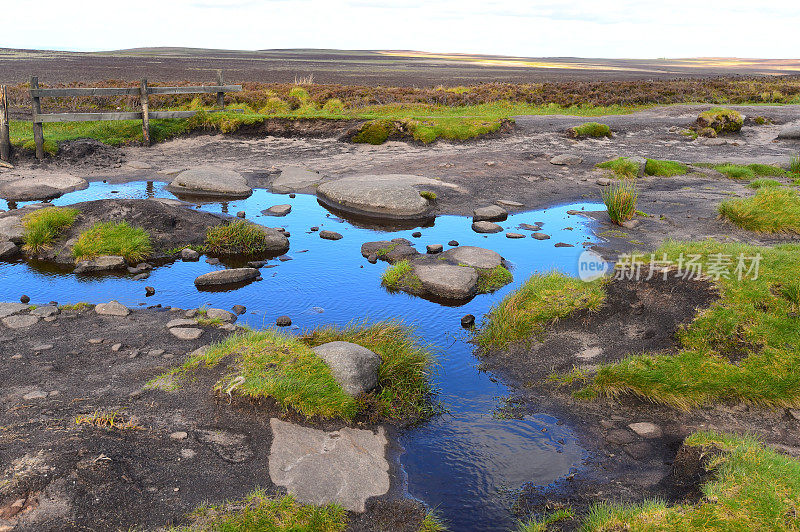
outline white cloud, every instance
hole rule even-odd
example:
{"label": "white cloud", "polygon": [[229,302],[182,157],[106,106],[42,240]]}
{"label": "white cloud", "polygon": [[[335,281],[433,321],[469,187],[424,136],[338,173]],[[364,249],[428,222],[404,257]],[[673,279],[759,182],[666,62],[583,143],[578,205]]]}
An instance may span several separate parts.
{"label": "white cloud", "polygon": [[145,46],[184,46],[237,49],[296,48],[397,49],[532,56],[629,57],[633,58],[712,56],[791,58],[800,54],[796,33],[800,23],[800,2],[776,1],[767,5],[741,0],[610,0],[534,1],[462,0],[411,0],[407,2],[375,0],[180,0],[151,4],[146,22],[129,2],[84,0],[77,9],[65,9],[63,1],[41,0],[35,3],[37,15],[36,32],[27,25],[6,22],[29,20],[33,2],[10,2],[4,8],[0,47],[84,50],[104,50]]}

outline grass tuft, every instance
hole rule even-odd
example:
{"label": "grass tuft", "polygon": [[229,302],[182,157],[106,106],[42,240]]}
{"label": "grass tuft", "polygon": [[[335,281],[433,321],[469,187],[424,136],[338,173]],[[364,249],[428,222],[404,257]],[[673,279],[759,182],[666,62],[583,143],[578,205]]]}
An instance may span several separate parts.
{"label": "grass tuft", "polygon": [[392,292],[399,291],[405,286],[413,291],[422,289],[422,284],[418,277],[414,274],[412,264],[407,260],[402,260],[391,266],[386,269],[382,276],[382,285]]}
{"label": "grass tuft", "polygon": [[603,162],[596,165],[598,168],[611,170],[617,177],[633,179],[639,175],[639,164],[625,157],[619,157],[619,158]]}
{"label": "grass tuft", "polygon": [[771,188],[783,186],[781,182],[777,180],[769,178],[761,178],[751,181],[747,186],[750,188],[756,189],[765,188]]}
{"label": "grass tuft", "polygon": [[513,281],[513,275],[507,268],[502,265],[499,265],[494,268],[487,270],[478,270],[479,277],[478,279],[477,292],[481,294],[490,293],[495,291],[505,286]]}
{"label": "grass tuft", "polygon": [[115,255],[122,256],[128,262],[135,263],[145,259],[152,253],[152,248],[149,234],[142,228],[130,226],[127,222],[106,222],[97,224],[80,234],[73,247],[72,253],[77,261],[86,260],[105,255]]}
{"label": "grass tuft", "polygon": [[371,120],[363,125],[352,139],[353,143],[361,143],[375,145],[379,145],[384,143],[395,133],[397,128],[392,120],[387,119]]}
{"label": "grass tuft", "polygon": [[118,430],[141,429],[136,423],[128,419],[122,414],[118,412],[96,411],[90,414],[83,414],[75,417],[75,424],[79,426],[82,425],[90,425],[109,430]]}
{"label": "grass tuft", "polygon": [[271,497],[263,490],[256,490],[241,501],[228,502],[218,505],[204,505],[192,512],[188,517],[190,524],[169,530],[176,532],[212,531],[227,532],[239,531],[290,532],[343,532],[347,526],[348,520],[347,512],[341,506],[334,504],[319,506],[298,503],[291,495]]}
{"label": "grass tuft", "polygon": [[571,520],[575,518],[575,512],[570,509],[560,509],[555,511],[551,512],[540,518],[532,517],[527,520],[520,522],[515,532],[546,532],[552,529],[551,526],[563,521]]}
{"label": "grass tuft", "polygon": [[553,321],[567,316],[577,310],[585,308],[594,311],[600,307],[604,300],[603,280],[598,280],[587,283],[557,272],[553,272],[546,274],[536,274],[530,277],[520,289],[508,295],[488,313],[484,323],[475,336],[476,343],[484,348],[504,348],[515,342],[529,342],[543,333],[546,326]]}
{"label": "grass tuft", "polygon": [[266,253],[269,249],[266,232],[260,226],[244,220],[238,220],[231,223],[214,226],[207,230],[204,248],[206,252],[217,255],[256,255]]}
{"label": "grass tuft", "polygon": [[420,191],[419,193],[421,197],[422,197],[430,201],[436,201],[437,197],[437,193],[430,191]]}
{"label": "grass tuft", "polygon": [[738,226],[746,230],[765,233],[800,233],[800,198],[797,191],[792,189],[772,186],[759,188],[752,197],[727,200],[720,205],[718,212]]}
{"label": "grass tuft", "polygon": [[714,169],[731,179],[753,179],[757,176],[755,173],[750,167],[734,164],[722,164],[714,166]]}
{"label": "grass tuft", "polygon": [[633,181],[621,181],[613,184],[605,188],[602,192],[602,198],[607,208],[609,217],[614,224],[619,225],[630,220],[635,216],[638,197],[638,191]]}
{"label": "grass tuft", "polygon": [[48,248],[52,242],[65,230],[73,224],[79,213],[78,209],[58,207],[46,207],[27,214],[22,217],[24,250],[35,253]]}
{"label": "grass tuft", "polygon": [[672,177],[672,176],[683,175],[688,172],[688,168],[686,165],[676,161],[666,160],[647,159],[645,170],[645,175]]}
{"label": "grass tuft", "polygon": [[593,138],[612,137],[612,130],[608,125],[596,122],[587,122],[569,129],[570,136],[574,138]]}
{"label": "grass tuft", "polygon": [[794,177],[800,177],[800,155],[796,156],[792,156],[790,160],[789,171]]}

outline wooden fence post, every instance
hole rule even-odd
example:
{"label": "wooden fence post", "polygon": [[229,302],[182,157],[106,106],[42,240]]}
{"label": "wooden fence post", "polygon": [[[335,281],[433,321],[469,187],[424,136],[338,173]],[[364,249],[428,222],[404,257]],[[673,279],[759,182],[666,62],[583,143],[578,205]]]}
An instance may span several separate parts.
{"label": "wooden fence post", "polygon": [[140,88],[140,100],[142,112],[142,121],[143,143],[146,146],[150,146],[151,142],[150,136],[149,119],[149,100],[147,80],[142,78]]}
{"label": "wooden fence post", "polygon": [[38,77],[31,77],[30,86],[32,105],[33,122],[32,125],[37,159],[41,160],[45,158],[44,149],[44,145],[43,128],[38,116],[41,112],[40,98],[38,94],[34,95],[34,91],[38,91],[39,87],[38,81]]}
{"label": "wooden fence post", "polygon": [[9,129],[8,102],[7,89],[6,85],[0,85],[0,160],[7,162],[10,160],[10,133]]}
{"label": "wooden fence post", "polygon": [[[217,106],[223,110],[225,106],[224,98],[225,94],[224,92],[217,92]],[[217,70],[217,84],[220,86],[224,85],[224,79],[222,70]]]}

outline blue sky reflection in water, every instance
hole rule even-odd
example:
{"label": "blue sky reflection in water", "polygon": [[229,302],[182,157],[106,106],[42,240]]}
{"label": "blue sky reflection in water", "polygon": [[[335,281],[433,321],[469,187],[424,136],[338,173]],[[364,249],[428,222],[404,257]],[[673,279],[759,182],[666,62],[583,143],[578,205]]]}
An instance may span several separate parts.
{"label": "blue sky reflection in water", "polygon": [[[501,298],[524,282],[532,273],[557,269],[576,276],[578,255],[584,250],[582,243],[593,239],[590,221],[581,216],[568,216],[566,210],[597,210],[603,206],[593,203],[567,205],[513,215],[500,225],[512,231],[520,223],[543,222],[543,231],[553,237],[549,240],[509,239],[502,233],[485,236],[472,232],[470,218],[440,215],[433,226],[420,229],[422,238],[412,238],[413,229],[388,233],[357,227],[328,213],[313,196],[299,194],[294,198],[257,189],[251,197],[226,204],[212,203],[198,207],[211,212],[247,212],[247,218],[263,225],[285,227],[291,234],[290,261],[271,260],[260,281],[229,292],[198,292],[192,282],[197,275],[225,266],[180,262],[155,269],[148,280],[134,281],[127,277],[94,277],[52,273],[24,263],[0,264],[0,282],[4,300],[14,300],[25,292],[34,304],[55,300],[62,304],[84,301],[95,303],[115,299],[132,307],[157,304],[187,308],[206,306],[228,309],[235,304],[245,305],[248,311],[239,320],[257,328],[273,325],[277,316],[290,315],[294,331],[331,323],[343,324],[362,318],[373,320],[398,318],[415,327],[424,340],[436,346],[441,363],[436,381],[448,413],[428,423],[402,432],[399,440],[407,451],[400,458],[408,478],[408,492],[438,510],[454,529],[505,530],[514,522],[508,508],[514,501],[513,491],[528,481],[545,485],[565,475],[581,462],[582,452],[568,428],[544,413],[521,420],[499,419],[493,414],[507,394],[507,388],[476,369],[477,363],[459,318],[468,312],[480,318]],[[494,294],[481,295],[462,307],[447,307],[403,294],[389,294],[379,285],[386,263],[370,264],[360,255],[360,245],[366,241],[406,237],[421,251],[429,244],[458,240],[460,244],[486,247],[495,250],[511,263],[515,281]],[[74,192],[53,201],[57,206],[101,198],[173,197],[161,182],[133,182],[119,185],[94,182],[86,190]],[[273,204],[291,203],[293,212],[281,219],[259,214]],[[322,240],[311,226],[338,231],[345,237],[338,241]],[[156,295],[145,299],[145,285],[156,287]],[[554,248],[556,242],[572,243],[575,247]]]}

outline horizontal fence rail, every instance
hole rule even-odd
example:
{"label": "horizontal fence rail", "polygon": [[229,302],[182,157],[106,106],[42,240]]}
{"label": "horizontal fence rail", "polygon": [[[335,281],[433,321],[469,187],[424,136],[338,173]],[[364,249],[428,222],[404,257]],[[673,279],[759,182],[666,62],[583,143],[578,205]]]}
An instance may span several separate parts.
{"label": "horizontal fence rail", "polygon": [[[44,146],[43,123],[91,121],[133,120],[142,120],[143,145],[151,145],[149,119],[158,119],[188,118],[195,115],[198,111],[149,111],[149,95],[211,94],[217,94],[217,109],[210,112],[224,110],[224,93],[242,91],[242,85],[225,85],[222,72],[217,71],[217,85],[176,87],[161,86],[157,87],[149,86],[146,79],[142,79],[139,87],[105,88],[39,88],[38,77],[32,77],[30,84],[30,95],[32,102],[32,114],[33,132],[36,149],[36,158],[44,159]],[[142,111],[126,112],[103,112],[41,113],[41,99],[47,97],[91,97],[94,96],[138,96]],[[7,133],[3,134],[4,123],[7,132],[7,108],[5,96],[5,85],[0,92],[0,157],[5,161],[8,156],[5,150],[10,149],[10,140]],[[4,143],[9,146],[4,150]]]}

